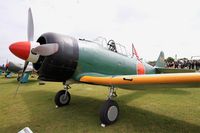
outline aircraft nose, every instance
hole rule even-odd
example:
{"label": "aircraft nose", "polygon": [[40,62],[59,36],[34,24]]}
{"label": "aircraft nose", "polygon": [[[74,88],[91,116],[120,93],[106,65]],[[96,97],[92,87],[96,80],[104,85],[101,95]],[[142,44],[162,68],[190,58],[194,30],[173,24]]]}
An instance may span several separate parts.
{"label": "aircraft nose", "polygon": [[10,51],[16,56],[24,60],[27,60],[28,59],[31,47],[31,46],[30,42],[24,41],[26,42],[18,42],[14,43],[9,46]]}

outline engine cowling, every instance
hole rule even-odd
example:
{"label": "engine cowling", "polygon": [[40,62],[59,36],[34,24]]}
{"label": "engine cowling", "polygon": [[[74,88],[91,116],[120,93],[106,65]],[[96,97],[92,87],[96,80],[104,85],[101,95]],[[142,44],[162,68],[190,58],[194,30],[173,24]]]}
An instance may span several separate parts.
{"label": "engine cowling", "polygon": [[64,82],[72,77],[76,69],[79,55],[79,51],[78,44],[77,40],[71,37],[54,33],[46,33],[42,35],[41,35],[37,41],[38,42],[42,45],[44,45],[48,43],[57,43],[59,46],[58,52],[57,52],[54,54],[46,57],[42,56],[40,56],[38,61],[37,62],[33,64],[34,68],[34,69],[38,70],[39,78],[40,80],[49,81]]}

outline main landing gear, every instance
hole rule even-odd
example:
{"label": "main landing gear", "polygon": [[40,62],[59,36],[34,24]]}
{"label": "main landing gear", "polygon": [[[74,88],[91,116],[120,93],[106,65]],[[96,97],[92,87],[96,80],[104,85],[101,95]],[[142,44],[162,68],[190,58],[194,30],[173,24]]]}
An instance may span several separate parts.
{"label": "main landing gear", "polygon": [[[113,98],[117,96],[116,91],[116,87],[115,89],[112,85],[109,89],[109,93],[108,98],[103,105],[100,111],[100,116],[101,126],[104,127],[108,125],[112,124],[117,121],[119,114],[119,107],[116,101],[113,100]],[[68,91],[71,87],[67,84],[64,85],[64,90],[62,90],[58,91],[56,95],[54,100],[56,105],[56,108],[64,106],[69,104],[71,97],[70,98],[70,93]]]}
{"label": "main landing gear", "polygon": [[64,106],[69,104],[71,97],[69,91],[68,93],[68,89],[72,88],[68,85],[64,85],[64,90],[61,90],[58,92],[57,93],[54,100],[56,105],[56,108]]}
{"label": "main landing gear", "polygon": [[116,91],[116,90],[113,86],[109,88],[110,90],[108,97],[108,100],[106,100],[100,111],[100,116],[101,126],[104,127],[113,123],[116,121],[117,121],[117,119],[119,115],[119,107],[116,101],[112,100],[113,98],[117,96]]}

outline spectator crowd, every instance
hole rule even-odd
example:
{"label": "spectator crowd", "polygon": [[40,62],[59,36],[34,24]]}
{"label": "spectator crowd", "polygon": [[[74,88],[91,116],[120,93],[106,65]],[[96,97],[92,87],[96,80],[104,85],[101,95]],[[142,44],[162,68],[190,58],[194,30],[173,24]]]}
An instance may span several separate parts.
{"label": "spectator crowd", "polygon": [[193,69],[200,70],[200,60],[192,60],[184,59],[180,59],[176,61],[166,62],[167,66],[167,67],[172,68],[176,68],[179,69],[177,68],[181,69],[179,68],[184,69]]}

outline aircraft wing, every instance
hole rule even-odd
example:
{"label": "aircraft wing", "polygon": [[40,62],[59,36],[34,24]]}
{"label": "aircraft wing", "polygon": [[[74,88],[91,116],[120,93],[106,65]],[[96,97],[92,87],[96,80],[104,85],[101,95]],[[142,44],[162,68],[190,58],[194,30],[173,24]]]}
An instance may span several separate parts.
{"label": "aircraft wing", "polygon": [[109,76],[95,76],[94,74],[92,75],[84,75],[81,77],[80,78],[80,82],[99,85],[109,85],[107,86],[114,85],[118,86],[123,85],[135,85],[154,84],[159,84],[178,83],[193,83],[200,82],[200,73],[177,73],[175,74],[157,74],[139,75],[127,75]]}

